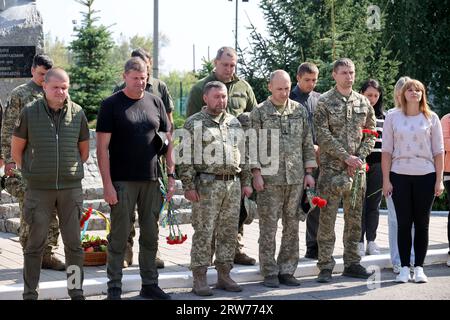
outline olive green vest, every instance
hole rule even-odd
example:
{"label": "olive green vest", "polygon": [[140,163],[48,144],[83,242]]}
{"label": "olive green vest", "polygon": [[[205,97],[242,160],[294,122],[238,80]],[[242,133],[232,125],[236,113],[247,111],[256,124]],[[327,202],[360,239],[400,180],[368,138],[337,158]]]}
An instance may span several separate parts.
{"label": "olive green vest", "polygon": [[43,97],[32,104],[23,111],[27,113],[28,127],[28,138],[23,160],[22,169],[22,173],[27,182],[27,186],[31,189],[59,190],[64,189],[81,188],[81,181],[84,176],[84,168],[82,163],[78,146],[82,119],[83,115],[82,108],[69,100],[65,104],[59,117],[58,126],[55,126],[46,100]]}

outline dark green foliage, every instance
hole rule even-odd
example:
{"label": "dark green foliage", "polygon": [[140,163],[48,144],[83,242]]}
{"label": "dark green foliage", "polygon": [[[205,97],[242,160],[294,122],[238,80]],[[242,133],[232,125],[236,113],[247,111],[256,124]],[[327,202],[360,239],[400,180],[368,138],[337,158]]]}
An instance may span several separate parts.
{"label": "dark green foliage", "polygon": [[407,75],[421,81],[427,86],[431,108],[441,116],[450,112],[450,92],[447,88],[450,84],[450,55],[448,51],[450,47],[450,0],[434,0],[424,1],[416,0],[400,1],[386,1],[387,21],[385,35],[391,38],[390,45],[391,49],[401,63],[399,75]]}
{"label": "dark green foliage", "polygon": [[196,74],[195,74],[198,79],[202,79],[208,76],[214,69],[215,68],[214,63],[213,61],[209,61],[205,58],[202,59],[202,64],[201,69],[197,70]]}
{"label": "dark green foliage", "polygon": [[72,56],[73,62],[69,72],[71,78],[72,88],[70,92],[72,100],[82,106],[89,120],[93,120],[96,116],[102,100],[111,94],[114,76],[117,71],[110,63],[111,52],[114,45],[111,35],[107,27],[93,25],[98,19],[93,16],[98,12],[93,9],[94,0],[75,0],[88,8],[81,26],[75,29],[76,35],[75,40],[72,41],[69,47]]}
{"label": "dark green foliage", "polygon": [[[296,69],[301,62],[308,61],[316,63],[321,71],[317,91],[325,92],[335,84],[331,76],[331,64],[339,57],[349,57],[356,63],[357,80],[354,89],[359,90],[361,83],[368,78],[376,78],[385,90],[385,105],[392,107],[392,95],[393,85],[400,76],[407,75],[420,80],[428,87],[431,107],[441,116],[450,111],[450,92],[447,88],[450,84],[450,56],[447,51],[450,46],[450,0],[437,1],[401,0],[360,0],[298,0],[294,1],[272,0],[262,0],[260,6],[267,22],[268,37],[265,37],[251,25],[251,47],[240,51],[241,72],[252,85],[259,102],[268,96],[267,82],[270,72],[280,68],[286,70],[295,82]],[[372,14],[369,9],[372,4],[377,5],[381,10],[380,28],[370,28],[369,19]]]}
{"label": "dark green foliage", "polygon": [[367,10],[371,2],[367,0],[363,1],[344,0],[312,1],[303,0],[299,1],[261,0],[261,7],[267,20],[269,37],[265,38],[253,27],[251,32],[252,46],[247,52],[252,56],[247,60],[240,58],[243,65],[242,72],[254,87],[259,102],[266,98],[268,93],[265,88],[270,72],[277,69],[284,69],[295,79],[297,68],[303,61],[309,61],[317,64],[321,73],[317,90],[323,92],[333,87],[334,82],[331,76],[333,60],[343,57],[349,57],[355,62],[357,73],[357,82],[354,89],[358,90],[361,83],[370,77],[378,79],[385,89],[393,86],[398,69],[398,62],[389,58],[390,52],[383,40],[383,33],[378,30],[371,30],[367,24],[368,15]]}

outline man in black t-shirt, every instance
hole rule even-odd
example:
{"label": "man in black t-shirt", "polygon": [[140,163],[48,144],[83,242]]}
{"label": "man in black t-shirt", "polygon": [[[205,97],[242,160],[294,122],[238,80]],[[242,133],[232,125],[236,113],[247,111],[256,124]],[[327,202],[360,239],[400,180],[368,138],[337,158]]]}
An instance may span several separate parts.
{"label": "man in black t-shirt", "polygon": [[[120,299],[121,293],[122,266],[131,224],[131,218],[137,204],[140,229],[140,243],[139,263],[142,282],[141,297],[162,300],[171,298],[158,287],[158,274],[155,262],[155,258],[158,245],[158,226],[159,212],[163,201],[158,180],[161,176],[158,164],[158,153],[161,147],[158,132],[165,132],[170,140],[171,127],[161,99],[144,91],[147,81],[147,67],[140,58],[133,58],[126,62],[124,76],[125,88],[103,101],[97,120],[97,150],[98,162],[103,181],[105,201],[111,205],[111,231],[109,235],[107,272],[108,278],[108,299]],[[170,142],[166,157],[169,179],[168,199],[172,198],[175,188],[173,150]]]}
{"label": "man in black t-shirt", "polygon": [[[139,48],[132,51],[131,56],[132,57],[140,58],[146,63],[148,72],[148,77],[145,90],[150,93],[159,97],[163,101],[166,112],[172,127],[172,131],[174,130],[173,111],[174,109],[172,97],[170,95],[167,85],[162,81],[158,79],[152,78],[151,74],[153,61],[151,56],[148,52],[141,48]],[[131,229],[124,258],[123,267],[126,268],[133,264],[133,252],[134,238],[136,234],[134,224],[136,220],[136,215],[133,215]],[[161,258],[159,249],[156,256],[156,262],[157,268],[164,268],[164,262]],[[116,86],[113,93],[123,90],[126,87],[124,82],[120,86]]]}

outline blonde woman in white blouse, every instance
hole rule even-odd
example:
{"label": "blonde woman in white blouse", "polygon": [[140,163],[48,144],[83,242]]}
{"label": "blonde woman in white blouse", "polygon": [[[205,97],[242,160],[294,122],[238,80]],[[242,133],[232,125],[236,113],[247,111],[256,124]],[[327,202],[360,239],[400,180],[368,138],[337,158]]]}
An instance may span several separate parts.
{"label": "blonde woman in white blouse", "polygon": [[408,282],[411,278],[409,269],[411,249],[413,243],[411,235],[411,226],[415,225],[414,250],[415,248],[414,281],[419,283],[428,281],[423,271],[423,267],[428,245],[428,231],[431,209],[435,196],[440,196],[444,190],[443,175],[444,149],[441,124],[438,116],[429,109],[426,98],[425,86],[419,80],[411,80],[406,82],[401,91],[400,109],[393,111],[387,115],[383,129],[382,163],[383,177],[383,193],[386,198],[392,196],[396,212],[398,224],[398,245],[402,269],[396,279],[397,282]]}

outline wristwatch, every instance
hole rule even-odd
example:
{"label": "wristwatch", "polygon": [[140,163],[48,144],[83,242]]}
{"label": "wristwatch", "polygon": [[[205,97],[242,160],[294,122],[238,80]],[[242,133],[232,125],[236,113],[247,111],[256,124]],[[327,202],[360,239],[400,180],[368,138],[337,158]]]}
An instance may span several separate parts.
{"label": "wristwatch", "polygon": [[168,173],[167,176],[172,178],[175,179],[176,179],[176,174],[174,173]]}

